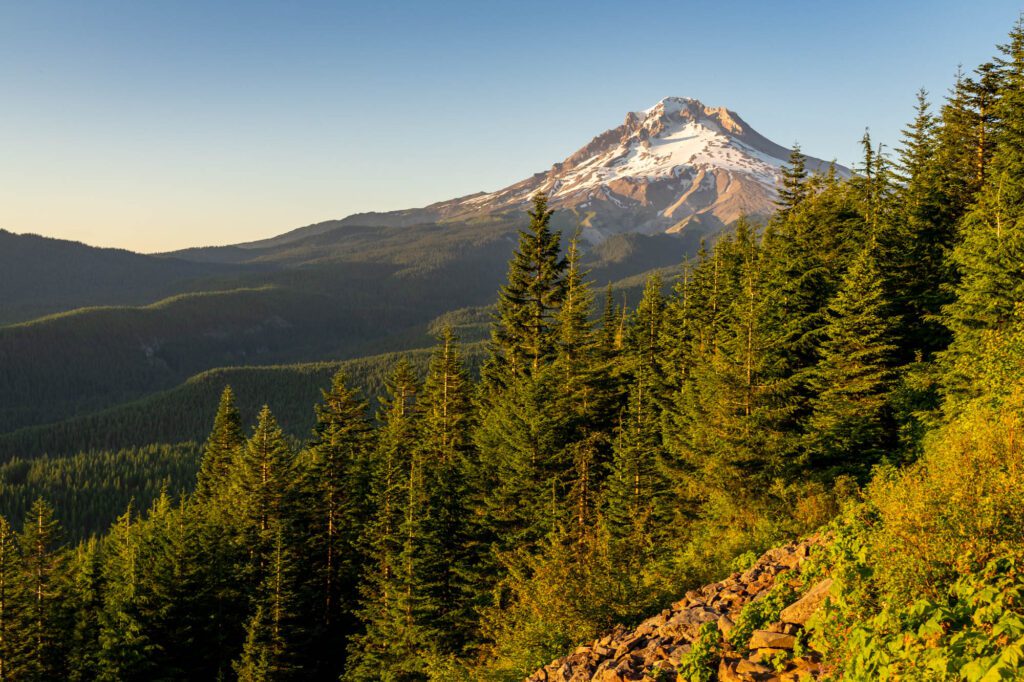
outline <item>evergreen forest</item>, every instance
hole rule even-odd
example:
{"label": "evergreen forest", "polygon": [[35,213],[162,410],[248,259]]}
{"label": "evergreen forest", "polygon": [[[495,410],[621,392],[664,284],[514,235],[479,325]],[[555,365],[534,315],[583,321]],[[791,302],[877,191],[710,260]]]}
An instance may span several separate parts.
{"label": "evergreen forest", "polygon": [[[197,680],[514,681],[619,623],[635,623],[695,587],[743,568],[766,549],[826,528],[827,562],[841,594],[811,631],[833,679],[1021,679],[1024,672],[1024,29],[1018,22],[991,62],[956,77],[948,94],[935,102],[923,90],[895,151],[863,135],[863,159],[853,176],[809,172],[798,149],[788,162],[775,216],[764,225],[742,221],[668,275],[652,274],[635,304],[589,277],[578,235],[560,234],[544,194],[535,195],[501,286],[484,351],[462,343],[451,326],[441,326],[430,357],[392,358],[384,382],[354,381],[348,364],[330,368],[314,401],[285,408],[308,415],[309,431],[287,434],[269,406],[244,419],[232,386],[223,387],[216,413],[194,416],[206,425],[203,445],[146,446],[144,436],[66,459],[13,457],[0,472],[0,680]],[[711,680],[715,673],[698,669],[677,679]]]}

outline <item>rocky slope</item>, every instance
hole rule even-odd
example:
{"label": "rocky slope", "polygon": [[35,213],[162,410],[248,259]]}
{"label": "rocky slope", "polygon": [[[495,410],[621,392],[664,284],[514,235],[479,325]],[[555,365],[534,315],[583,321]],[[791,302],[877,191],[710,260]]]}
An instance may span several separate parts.
{"label": "rocky slope", "polygon": [[696,644],[703,624],[714,623],[724,638],[709,667],[721,682],[772,681],[785,682],[816,679],[820,672],[820,661],[813,651],[794,655],[798,634],[810,617],[825,600],[831,583],[827,580],[812,586],[779,613],[779,620],[752,632],[738,648],[727,641],[745,606],[765,598],[775,586],[784,584],[798,585],[801,566],[821,544],[819,537],[768,551],[746,571],[734,574],[722,581],[687,593],[683,599],[633,629],[620,626],[604,636],[578,648],[569,656],[553,661],[527,678],[527,682],[623,682],[637,680],[684,680],[675,673],[681,662]]}

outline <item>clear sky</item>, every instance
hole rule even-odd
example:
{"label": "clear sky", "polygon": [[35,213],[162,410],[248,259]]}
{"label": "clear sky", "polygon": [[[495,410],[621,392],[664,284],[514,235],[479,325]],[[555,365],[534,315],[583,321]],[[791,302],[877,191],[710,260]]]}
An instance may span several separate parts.
{"label": "clear sky", "polygon": [[807,154],[851,163],[866,125],[877,140],[893,145],[911,113],[915,90],[922,86],[941,98],[959,63],[970,69],[992,56],[1024,5],[1004,0],[898,0],[849,2],[736,0],[728,2],[519,0],[304,2],[0,0],[0,228],[150,252],[189,246],[247,241],[360,211],[408,208],[481,190],[494,190],[549,167],[604,130],[620,123],[627,111],[643,109],[667,95],[689,96],[736,111],[759,132],[784,145],[799,141]]}

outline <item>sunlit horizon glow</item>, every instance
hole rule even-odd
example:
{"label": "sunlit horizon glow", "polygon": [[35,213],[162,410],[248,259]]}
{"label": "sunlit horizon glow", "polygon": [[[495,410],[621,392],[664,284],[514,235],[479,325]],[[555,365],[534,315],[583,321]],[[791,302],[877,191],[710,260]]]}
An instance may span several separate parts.
{"label": "sunlit horizon glow", "polygon": [[0,228],[146,252],[249,241],[358,212],[409,208],[480,191],[493,191],[551,166],[633,111],[644,109],[666,96],[685,96],[732,109],[767,138],[787,146],[798,140],[809,155],[853,164],[865,126],[876,140],[892,148],[911,115],[916,91],[924,86],[938,105],[960,63],[967,71],[991,57],[1017,17],[1020,5],[1000,0],[980,4],[967,2],[766,3],[746,1],[725,5],[670,2],[485,3],[461,1],[441,3],[221,3],[55,2],[7,3],[0,8]]}

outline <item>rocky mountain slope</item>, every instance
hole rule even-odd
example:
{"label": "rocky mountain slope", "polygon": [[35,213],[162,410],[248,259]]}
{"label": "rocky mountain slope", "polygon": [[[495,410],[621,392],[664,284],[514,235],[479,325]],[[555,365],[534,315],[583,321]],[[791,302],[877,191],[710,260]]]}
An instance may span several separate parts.
{"label": "rocky mountain slope", "polygon": [[[816,653],[797,644],[800,631],[829,594],[830,580],[811,585],[799,598],[788,588],[799,589],[801,567],[823,541],[817,537],[768,551],[744,572],[735,573],[724,580],[687,593],[683,599],[633,629],[620,626],[604,636],[577,648],[572,654],[551,662],[528,677],[526,682],[624,682],[636,680],[685,680],[683,666],[692,665],[692,651],[701,646],[706,654],[701,666],[721,682],[786,682],[817,679],[822,665]],[[775,614],[768,600],[784,600],[771,622],[758,622]],[[702,628],[716,644],[710,647],[702,639]],[[752,606],[764,605],[755,616]]]}

